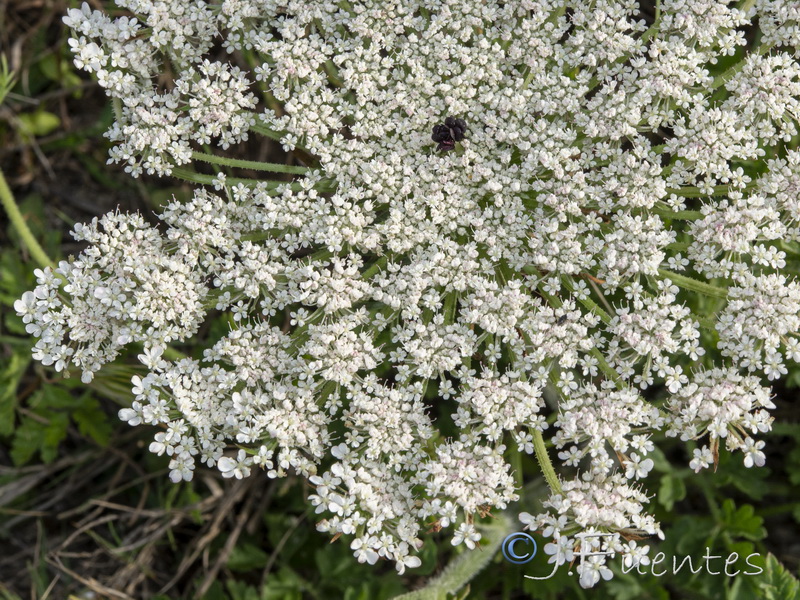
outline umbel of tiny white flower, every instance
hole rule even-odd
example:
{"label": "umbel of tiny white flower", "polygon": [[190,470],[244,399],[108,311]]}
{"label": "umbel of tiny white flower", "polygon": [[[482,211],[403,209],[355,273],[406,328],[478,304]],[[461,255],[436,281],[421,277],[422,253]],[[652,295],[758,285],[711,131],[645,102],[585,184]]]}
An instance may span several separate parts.
{"label": "umbel of tiny white flower", "polygon": [[[191,480],[198,462],[236,479],[263,468],[271,478],[296,472],[310,480],[320,530],[347,535],[359,562],[395,561],[399,572],[417,566],[425,528],[453,530],[453,543],[471,548],[481,543],[475,519],[518,498],[508,453],[536,453],[553,492],[544,512],[525,521],[544,530],[553,562],[568,560],[579,531],[659,534],[658,524],[645,513],[646,494],[631,484],[648,478],[657,431],[702,443],[689,463],[696,470],[716,463],[721,439],[751,467],[764,464],[763,442],[754,437],[771,429],[770,394],[760,377],[775,379],[800,358],[800,291],[786,264],[800,254],[800,153],[790,148],[775,159],[772,149],[797,135],[800,27],[793,2],[758,0],[745,12],[726,0],[661,0],[658,22],[649,25],[633,0],[573,0],[295,3],[278,0],[116,0],[131,15],[114,19],[85,5],[66,15],[76,66],[94,74],[115,104],[111,158],[129,172],[179,176],[201,184],[190,200],[163,207],[158,230],[135,215],[110,214],[74,232],[90,246],[73,260],[36,272],[38,285],[14,305],[37,344],[33,356],[58,370],[79,369],[86,382],[129,343],[142,343],[146,374],[133,380],[133,402],[119,414],[132,425],[158,425],[151,451],[169,456],[172,480]],[[303,156],[305,167],[236,161],[200,152],[203,147],[227,148],[256,135],[271,138]],[[167,344],[192,341],[210,308],[230,313],[231,330],[195,359],[167,360]],[[298,175],[293,181],[198,175],[187,167],[193,160]],[[594,558],[581,567],[581,585],[592,586],[611,575],[603,559]],[[248,54],[254,61],[239,67],[219,58],[214,49]],[[466,134],[438,131],[439,147],[430,139],[433,126],[464,121]],[[714,315],[696,314],[698,294],[719,304]],[[668,398],[657,407],[641,394],[659,384]],[[612,549],[637,562],[647,552],[634,544]],[[747,49],[744,30],[757,22],[761,45]],[[546,433],[558,452],[560,481],[545,450]],[[717,59],[740,55],[741,61],[722,71]],[[173,82],[162,86],[165,63],[171,64]]]}

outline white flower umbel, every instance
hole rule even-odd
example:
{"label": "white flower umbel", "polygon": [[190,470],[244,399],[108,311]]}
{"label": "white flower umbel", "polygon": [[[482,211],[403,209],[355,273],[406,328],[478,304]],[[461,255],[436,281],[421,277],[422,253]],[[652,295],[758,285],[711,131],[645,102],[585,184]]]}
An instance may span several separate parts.
{"label": "white flower umbel", "polygon": [[[601,579],[610,579],[612,574],[606,563],[618,553],[622,553],[626,562],[647,564],[644,557],[649,549],[646,545],[638,545],[636,541],[644,536],[656,536],[663,539],[663,534],[652,516],[643,513],[644,505],[648,500],[647,495],[629,484],[619,472],[608,476],[586,473],[582,478],[562,482],[561,490],[543,502],[543,506],[552,510],[535,516],[528,513],[522,513],[519,518],[529,530],[541,530],[544,537],[552,537],[553,541],[545,546],[545,552],[552,557],[549,561],[559,564],[582,556],[578,569],[581,587],[592,587]],[[623,538],[631,538],[626,545],[620,542]]]}
{"label": "white flower umbel", "polygon": [[[747,467],[764,464],[763,442],[750,437],[769,429],[769,392],[755,377],[777,378],[800,357],[800,288],[787,267],[800,256],[800,154],[775,147],[797,134],[800,37],[795,2],[757,0],[746,13],[725,0],[664,0],[652,25],[633,0],[419,1],[356,0],[348,2],[117,0],[131,15],[113,19],[84,5],[67,13],[76,65],[94,74],[115,104],[111,158],[132,173],[172,174],[207,186],[161,210],[162,232],[135,216],[109,215],[75,233],[90,244],[76,259],[37,273],[38,285],[14,306],[37,341],[35,356],[49,366],[80,369],[86,381],[128,343],[141,342],[147,375],[133,379],[133,404],[119,415],[131,424],[159,425],[151,450],[169,456],[172,480],[191,480],[198,461],[236,479],[263,468],[272,478],[299,472],[315,486],[310,502],[325,516],[320,529],[349,536],[358,561],[394,560],[400,572],[418,565],[424,529],[451,528],[454,543],[470,548],[480,544],[476,518],[517,498],[510,458],[519,451],[536,453],[552,492],[551,513],[536,520],[555,538],[550,549],[561,563],[580,529],[635,535],[658,533],[658,526],[643,511],[646,495],[630,485],[648,477],[656,431],[711,441],[695,452],[690,465],[697,470],[715,463],[720,439],[744,454]],[[199,359],[166,360],[168,343],[194,337],[208,310],[228,311],[231,330]],[[275,139],[306,166],[234,160],[203,151],[231,146],[256,135]],[[602,559],[582,566],[581,584],[593,585],[611,575]],[[551,433],[562,463],[563,487],[545,451],[543,433]],[[237,168],[295,175],[294,180],[237,177]],[[640,392],[663,384],[668,399],[658,408]],[[761,45],[746,48],[745,27],[761,27]],[[718,333],[723,364],[714,365],[707,344]],[[187,168],[194,160],[213,164],[210,176]],[[644,561],[644,551],[623,545],[631,563]]]}
{"label": "white flower umbel", "polygon": [[693,382],[674,395],[667,405],[669,413],[666,434],[672,436],[679,435],[683,441],[698,439],[708,434],[710,446],[695,451],[691,466],[696,471],[710,466],[709,457],[716,466],[720,440],[725,439],[728,450],[742,450],[745,454],[745,465],[751,467],[754,461],[761,466],[764,462],[763,452],[754,459],[751,451],[755,443],[750,434],[770,432],[773,419],[768,412],[775,407],[771,399],[771,390],[763,386],[757,377],[743,375],[732,369],[715,369],[697,373]]}

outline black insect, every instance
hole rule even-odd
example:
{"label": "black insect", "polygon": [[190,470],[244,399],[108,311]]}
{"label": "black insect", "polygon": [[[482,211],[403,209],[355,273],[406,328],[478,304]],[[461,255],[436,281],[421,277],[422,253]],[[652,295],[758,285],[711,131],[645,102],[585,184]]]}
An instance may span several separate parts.
{"label": "black insect", "polygon": [[559,325],[561,325],[566,322],[567,318],[567,317],[566,313],[558,318],[557,323]]}
{"label": "black insect", "polygon": [[446,117],[444,124],[439,124],[434,126],[432,136],[432,140],[438,142],[437,151],[448,151],[454,149],[455,143],[463,140],[467,130],[466,122],[462,118]]}

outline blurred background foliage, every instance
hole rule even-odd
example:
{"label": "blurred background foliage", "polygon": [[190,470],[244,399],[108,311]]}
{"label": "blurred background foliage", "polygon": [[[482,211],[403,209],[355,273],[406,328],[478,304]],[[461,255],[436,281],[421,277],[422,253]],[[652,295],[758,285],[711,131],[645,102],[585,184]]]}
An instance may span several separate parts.
{"label": "blurred background foliage", "polygon": [[[75,377],[65,379],[30,359],[32,341],[12,308],[13,302],[34,285],[33,262],[4,215],[0,213],[0,549],[0,599],[36,598],[189,599],[228,600],[329,599],[366,600],[389,598],[423,587],[463,554],[435,533],[423,549],[423,567],[399,577],[391,565],[358,565],[345,539],[334,543],[314,528],[315,517],[306,499],[311,490],[299,477],[273,481],[257,474],[243,481],[222,480],[217,472],[198,468],[194,481],[175,485],[167,480],[167,460],[146,450],[154,432],[143,427],[131,428],[117,420],[116,411],[130,402],[130,377],[138,372],[133,347],[130,356],[106,367],[88,388]],[[467,585],[454,569],[457,590],[434,587],[428,598],[609,598],[618,600],[683,598],[788,600],[797,596],[800,545],[800,417],[796,406],[800,368],[776,385],[776,426],[767,437],[767,468],[749,469],[723,452],[717,472],[693,473],[687,466],[691,449],[674,440],[658,439],[657,465],[645,483],[667,538],[650,551],[678,557],[739,553],[739,560],[731,569],[749,569],[743,558],[757,551],[762,575],[729,577],[684,571],[660,576],[616,573],[613,581],[583,591],[563,567],[551,580],[533,581],[522,576],[550,572],[541,555],[528,565],[509,565],[497,551],[479,550],[461,569],[483,568]],[[72,225],[113,210],[139,211],[155,223],[153,212],[172,197],[187,198],[191,192],[189,185],[146,177],[135,180],[106,162],[108,146],[102,135],[112,122],[111,107],[97,84],[73,68],[61,15],[79,3],[62,0],[0,0],[0,48],[16,78],[0,110],[0,164],[27,222],[51,258],[59,260],[82,250],[67,234]],[[535,462],[524,456],[522,466],[527,484],[519,503],[507,512],[513,519],[519,511],[537,512],[545,490]],[[234,156],[289,162],[278,146],[243,144]],[[211,317],[203,335],[212,340],[228,329],[228,314]],[[108,3],[93,1],[93,8],[109,9]],[[199,348],[180,348],[195,356]]]}

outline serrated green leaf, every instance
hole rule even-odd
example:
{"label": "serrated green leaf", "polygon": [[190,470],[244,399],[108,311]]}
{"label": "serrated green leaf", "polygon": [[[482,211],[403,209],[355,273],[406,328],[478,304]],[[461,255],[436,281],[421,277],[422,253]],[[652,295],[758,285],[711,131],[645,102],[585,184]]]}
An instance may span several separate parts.
{"label": "serrated green leaf", "polygon": [[765,561],[764,572],[758,576],[757,583],[757,588],[762,593],[759,597],[765,600],[797,600],[800,593],[800,584],[796,578],[784,568],[774,555],[769,553]]}
{"label": "serrated green leaf", "polygon": [[[48,463],[55,459],[59,443],[66,437],[69,419],[66,413],[49,410],[36,410],[36,416],[25,416],[14,433],[11,448],[11,458],[15,465],[19,466],[28,462],[38,452],[43,462]],[[44,404],[45,388],[36,392],[31,398],[30,405],[34,407],[38,407]]]}
{"label": "serrated green leaf", "polygon": [[44,463],[50,463],[56,458],[58,451],[58,445],[66,437],[69,420],[67,414],[54,412],[45,415],[49,422],[44,428],[44,433],[40,447],[40,455]]}
{"label": "serrated green leaf", "polygon": [[107,446],[111,435],[112,429],[107,416],[102,410],[99,401],[88,393],[81,396],[79,408],[73,411],[71,416],[77,425],[80,433],[92,439],[101,446]]}
{"label": "serrated green leaf", "polygon": [[755,515],[754,506],[747,504],[736,509],[733,499],[726,499],[722,506],[723,521],[726,526],[726,530],[732,537],[741,537],[755,541],[763,539],[766,535],[766,530],[763,526],[763,519],[759,516]]}
{"label": "serrated green leaf", "polygon": [[732,485],[755,500],[761,500],[767,488],[764,482],[770,473],[769,467],[757,468],[747,468],[743,465],[742,454],[722,453],[720,457],[720,468],[714,483],[719,486]]}
{"label": "serrated green leaf", "polygon": [[46,385],[42,387],[42,393],[39,397],[39,401],[35,403],[32,402],[32,406],[37,409],[65,409],[70,410],[75,408],[80,405],[80,400],[71,394],[70,392],[59,385]]}
{"label": "serrated green leaf", "polygon": [[10,454],[14,465],[20,466],[28,462],[40,448],[43,435],[43,425],[29,418],[25,418],[21,423],[14,433],[14,437],[12,441]]}

